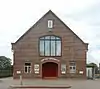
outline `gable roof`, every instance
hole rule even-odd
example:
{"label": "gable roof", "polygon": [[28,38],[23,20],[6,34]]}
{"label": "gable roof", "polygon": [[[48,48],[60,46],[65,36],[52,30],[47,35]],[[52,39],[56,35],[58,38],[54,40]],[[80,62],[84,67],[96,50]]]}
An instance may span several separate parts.
{"label": "gable roof", "polygon": [[32,30],[32,28],[34,28],[44,17],[50,13],[56,17],[63,25],[67,28],[80,40],[86,47],[87,49],[88,47],[88,43],[83,43],[85,42],[81,39],[79,39],[81,38],[77,36],[65,23],[59,18],[50,10],[46,13],[46,14],[39,19],[34,25],[21,36],[14,44],[15,44],[21,40],[28,32]]}

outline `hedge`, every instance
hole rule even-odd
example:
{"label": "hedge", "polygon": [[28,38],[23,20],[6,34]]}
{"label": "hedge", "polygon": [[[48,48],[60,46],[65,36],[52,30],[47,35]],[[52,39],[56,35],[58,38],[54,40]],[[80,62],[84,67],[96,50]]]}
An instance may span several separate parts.
{"label": "hedge", "polygon": [[5,70],[0,70],[0,78],[5,77],[9,77],[13,75],[13,73],[12,69],[9,69]]}

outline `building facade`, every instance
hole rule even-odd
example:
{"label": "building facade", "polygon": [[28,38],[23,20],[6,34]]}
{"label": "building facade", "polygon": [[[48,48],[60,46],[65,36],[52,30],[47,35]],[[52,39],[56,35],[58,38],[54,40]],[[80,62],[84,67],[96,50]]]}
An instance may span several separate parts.
{"label": "building facade", "polygon": [[21,74],[23,78],[86,78],[86,59],[88,47],[88,44],[83,42],[73,31],[50,10],[25,33],[14,43],[12,43],[13,56],[14,62],[14,70],[13,77],[15,78],[19,78],[20,73]]}

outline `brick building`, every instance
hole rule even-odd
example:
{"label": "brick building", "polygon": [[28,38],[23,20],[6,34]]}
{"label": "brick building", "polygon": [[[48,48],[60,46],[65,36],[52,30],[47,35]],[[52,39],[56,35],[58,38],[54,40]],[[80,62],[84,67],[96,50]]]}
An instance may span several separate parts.
{"label": "brick building", "polygon": [[17,73],[21,73],[23,78],[73,78],[86,78],[86,59],[88,47],[88,44],[83,42],[66,24],[62,21],[50,10],[25,33],[14,43],[12,43],[13,56],[14,64],[14,73],[13,77],[15,78],[19,78],[19,74]]}

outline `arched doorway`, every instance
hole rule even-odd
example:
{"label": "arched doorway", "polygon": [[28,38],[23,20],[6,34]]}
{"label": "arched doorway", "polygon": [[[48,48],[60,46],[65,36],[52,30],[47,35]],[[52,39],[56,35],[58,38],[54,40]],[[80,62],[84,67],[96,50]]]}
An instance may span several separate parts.
{"label": "arched doorway", "polygon": [[50,77],[48,78],[52,77],[50,78],[54,77],[58,77],[58,64],[53,62],[45,62],[47,63],[43,63],[42,66],[42,76],[43,78],[47,78]]}

